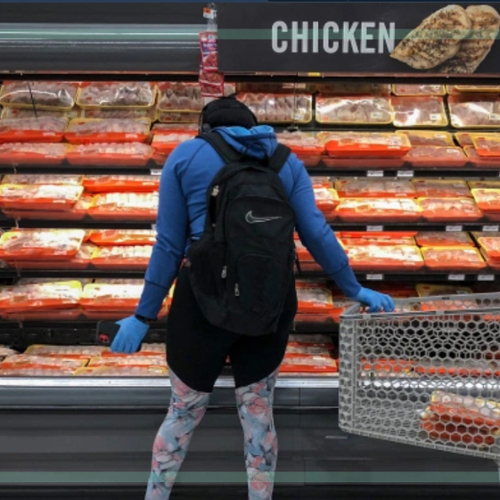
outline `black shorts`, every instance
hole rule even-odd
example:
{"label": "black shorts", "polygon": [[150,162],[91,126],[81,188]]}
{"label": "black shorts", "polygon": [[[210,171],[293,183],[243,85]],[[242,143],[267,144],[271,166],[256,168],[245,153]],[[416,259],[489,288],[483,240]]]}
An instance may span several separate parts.
{"label": "black shorts", "polygon": [[188,387],[201,392],[212,392],[215,383],[229,356],[236,387],[240,387],[252,384],[261,380],[275,371],[283,360],[289,335],[297,308],[297,300],[294,279],[289,289],[277,332],[257,337],[243,336],[217,327],[209,323],[200,310],[189,281],[188,269],[182,268],[178,277],[174,295],[168,318],[167,329],[167,359],[169,367]]}

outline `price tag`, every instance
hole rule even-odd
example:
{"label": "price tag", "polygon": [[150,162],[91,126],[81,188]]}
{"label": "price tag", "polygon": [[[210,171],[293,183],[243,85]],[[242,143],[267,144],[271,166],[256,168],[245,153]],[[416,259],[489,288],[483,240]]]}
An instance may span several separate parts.
{"label": "price tag", "polygon": [[382,274],[367,274],[366,276],[366,280],[373,281],[381,281],[384,279],[384,275]]}
{"label": "price tag", "polygon": [[413,178],[414,176],[414,172],[410,170],[406,170],[408,171],[398,171],[397,173],[397,177],[402,178]]}
{"label": "price tag", "polygon": [[435,122],[437,121],[441,121],[442,117],[442,115],[438,113],[433,113],[429,115],[431,121]]}
{"label": "price tag", "polygon": [[448,276],[448,280],[451,281],[465,281],[465,275],[461,274],[451,274],[449,275]]}
{"label": "price tag", "polygon": [[495,281],[495,277],[494,275],[484,274],[480,274],[477,276],[477,280],[482,282],[489,281]]}
{"label": "price tag", "polygon": [[498,232],[499,230],[499,226],[497,225],[485,225],[487,226],[483,226],[482,229],[483,232]]}
{"label": "price tag", "polygon": [[448,232],[460,232],[463,230],[463,226],[446,226],[445,231]]}
{"label": "price tag", "polygon": [[490,117],[490,121],[500,121],[500,114],[492,113],[488,116]]}
{"label": "price tag", "polygon": [[160,176],[162,172],[162,170],[160,169],[152,169],[150,172],[151,175],[154,176]]}
{"label": "price tag", "polygon": [[368,176],[366,177],[384,177],[384,172],[382,171],[367,171],[366,175]]}
{"label": "price tag", "polygon": [[384,226],[367,226],[366,229],[367,232],[383,232],[384,230]]}

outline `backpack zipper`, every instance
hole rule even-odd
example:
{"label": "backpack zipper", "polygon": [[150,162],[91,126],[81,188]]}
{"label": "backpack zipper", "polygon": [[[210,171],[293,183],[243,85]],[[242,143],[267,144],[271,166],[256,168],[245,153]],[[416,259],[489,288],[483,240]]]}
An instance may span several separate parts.
{"label": "backpack zipper", "polygon": [[217,197],[219,193],[219,189],[220,189],[218,185],[217,185],[213,187],[212,193],[212,197]]}
{"label": "backpack zipper", "polygon": [[240,296],[239,284],[235,284],[235,290],[234,288],[235,296],[238,297]]}
{"label": "backpack zipper", "polygon": [[227,277],[227,266],[224,266],[222,270],[221,277],[222,279],[226,279]]}

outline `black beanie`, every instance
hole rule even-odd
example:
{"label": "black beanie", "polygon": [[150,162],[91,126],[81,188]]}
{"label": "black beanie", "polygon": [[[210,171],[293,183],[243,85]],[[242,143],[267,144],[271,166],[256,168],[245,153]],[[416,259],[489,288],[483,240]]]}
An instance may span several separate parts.
{"label": "black beanie", "polygon": [[204,107],[201,116],[201,127],[204,132],[214,128],[224,126],[240,126],[249,129],[259,124],[252,111],[246,105],[239,101],[233,96],[221,98],[211,102]]}

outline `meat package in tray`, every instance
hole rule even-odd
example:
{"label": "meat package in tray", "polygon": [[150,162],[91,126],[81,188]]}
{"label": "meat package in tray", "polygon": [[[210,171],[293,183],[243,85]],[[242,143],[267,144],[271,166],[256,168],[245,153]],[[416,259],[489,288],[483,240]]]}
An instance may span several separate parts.
{"label": "meat package in tray", "polygon": [[477,205],[485,214],[487,216],[492,214],[500,216],[500,189],[472,189],[472,194]]}
{"label": "meat package in tray", "polygon": [[14,355],[7,358],[0,364],[0,369],[4,370],[9,369],[13,369],[34,366],[57,369],[58,368],[66,368],[74,370],[81,368],[87,364],[88,359],[76,359],[56,357],[42,356],[20,354],[18,355]]}
{"label": "meat package in tray", "polygon": [[421,146],[417,146],[412,148],[410,152],[405,157],[406,161],[415,168],[432,168],[436,167],[443,168],[447,167],[452,168],[459,168],[464,166],[467,162],[467,158],[463,150],[458,147]]}
{"label": "meat package in tray", "polygon": [[149,262],[153,247],[152,245],[138,245],[136,246],[110,246],[99,248],[93,254],[91,262],[93,266],[99,269],[145,269]]}
{"label": "meat package in tray", "polygon": [[194,113],[198,113],[204,108],[204,101],[201,95],[201,91],[200,87],[197,83],[187,82],[160,82],[158,86],[160,93],[158,108],[159,112],[166,112],[170,113],[175,112]]}
{"label": "meat package in tray", "polygon": [[363,132],[320,132],[317,137],[324,141],[327,153],[330,157],[365,158],[369,157],[376,158],[402,158],[411,148],[411,143],[405,135],[393,133]]}
{"label": "meat package in tray", "polygon": [[80,302],[81,306],[87,311],[99,311],[103,312],[116,311],[134,311],[138,304],[141,296],[144,285],[143,280],[134,280],[134,283],[130,282],[125,286],[119,283],[102,283],[88,284],[84,287]]}
{"label": "meat package in tray", "polygon": [[496,158],[500,160],[500,134],[494,133],[483,133],[481,134],[470,134],[470,138],[475,149],[478,155],[482,157],[491,157]]}
{"label": "meat package in tray", "polygon": [[399,130],[395,133],[398,135],[403,135],[407,137],[412,147],[419,146],[437,146],[442,147],[455,146],[452,134],[448,132],[423,130]]}
{"label": "meat package in tray", "polygon": [[322,211],[326,218],[330,218],[335,217],[335,209],[339,203],[339,198],[337,193],[335,189],[323,188],[314,188],[314,193],[317,207]]}
{"label": "meat package in tray", "polygon": [[387,246],[414,246],[416,232],[396,232],[392,231],[384,232],[358,232],[354,231],[348,232],[340,231],[342,232],[335,232],[337,237],[342,243],[346,247],[362,245]]}
{"label": "meat package in tray", "polygon": [[338,216],[343,220],[355,222],[367,222],[374,221],[378,222],[411,221],[418,221],[421,216],[421,209],[416,200],[411,199],[379,198],[342,198],[336,210]]}
{"label": "meat package in tray", "polygon": [[443,127],[448,125],[448,120],[444,105],[443,97],[427,96],[421,97],[396,97],[391,100],[394,111],[394,125],[397,127]]}
{"label": "meat package in tray", "polygon": [[498,96],[494,94],[486,94],[482,95],[478,94],[470,95],[453,95],[448,98],[448,102],[451,120],[451,125],[456,128],[496,128],[500,127],[500,100]]}
{"label": "meat package in tray", "polygon": [[65,367],[56,368],[33,365],[27,365],[22,367],[5,369],[0,368],[0,377],[51,377],[49,378],[58,377],[69,377],[74,375],[78,371],[71,368]]}
{"label": "meat package in tray", "polygon": [[305,356],[300,356],[286,357],[280,367],[280,374],[292,374],[327,375],[331,375],[338,372],[338,368],[337,363],[334,359],[323,356],[303,355]]}
{"label": "meat package in tray", "polygon": [[500,157],[480,156],[476,150],[473,146],[465,146],[464,151],[466,155],[468,160],[474,167],[484,169],[500,169]]}
{"label": "meat package in tray", "polygon": [[484,255],[490,260],[498,267],[500,264],[500,236],[480,236],[477,240],[480,247]]}
{"label": "meat package in tray", "polygon": [[40,117],[38,118],[12,119],[4,119],[0,120],[0,143],[5,142],[45,142],[54,143],[61,142],[64,137],[64,133],[68,125],[68,121],[66,118],[46,117]]}
{"label": "meat package in tray", "polygon": [[52,143],[9,142],[0,144],[0,163],[4,164],[25,165],[59,165],[66,159],[69,148],[69,145],[61,143]]}
{"label": "meat package in tray", "polygon": [[25,230],[5,232],[0,238],[0,258],[7,261],[18,260],[60,260],[69,259],[76,256],[82,244],[85,235],[85,231],[76,229],[68,230],[63,229],[57,230],[39,229],[41,230]]}
{"label": "meat package in tray", "polygon": [[7,174],[2,179],[1,184],[18,185],[58,185],[77,186],[81,186],[83,181],[83,176],[79,175],[71,175],[63,174],[59,175],[41,174]]}
{"label": "meat package in tray", "polygon": [[422,209],[422,215],[427,220],[437,222],[470,222],[482,219],[483,214],[472,199],[468,198],[419,198],[418,201]]}
{"label": "meat package in tray", "polygon": [[100,81],[98,82],[83,82],[78,96],[77,103],[80,108],[136,108],[150,108],[154,106],[156,99],[156,83],[142,81],[134,82],[112,82]]}
{"label": "meat package in tray", "polygon": [[88,367],[77,370],[74,374],[75,376],[88,377],[128,377],[132,378],[141,377],[152,377],[167,376],[167,368],[160,366],[118,366],[101,367]]}
{"label": "meat package in tray", "polygon": [[166,360],[165,355],[161,354],[156,355],[152,355],[141,353],[136,353],[131,355],[127,354],[111,354],[108,356],[100,356],[91,359],[88,365],[90,367],[119,366],[162,366],[166,367]]}
{"label": "meat package in tray", "polygon": [[133,220],[155,221],[158,207],[158,192],[152,193],[107,193],[94,196],[91,206],[88,211],[90,217],[97,220],[101,219],[112,220]]}
{"label": "meat package in tray", "polygon": [[83,185],[86,191],[93,193],[98,193],[143,192],[145,193],[158,191],[160,182],[159,176],[137,175],[92,175],[90,176],[85,176],[83,180]]}
{"label": "meat package in tray", "polygon": [[306,167],[316,166],[321,159],[323,154],[325,151],[325,146],[321,139],[317,137],[317,134],[312,132],[298,132],[283,132],[277,134],[277,138],[280,143],[290,148],[292,152],[296,154],[298,158],[302,160]]}
{"label": "meat package in tray", "polygon": [[486,264],[477,248],[451,247],[423,247],[421,250],[427,267],[434,270],[467,271],[467,270],[474,271],[480,270],[486,267]]}
{"label": "meat package in tray", "polygon": [[245,93],[238,96],[238,99],[248,106],[256,116],[259,122],[268,123],[288,123],[292,122],[306,124],[312,120],[312,95],[306,94],[276,94],[254,93]]}
{"label": "meat package in tray", "polygon": [[195,138],[197,134],[197,131],[186,129],[173,129],[167,130],[155,127],[153,130],[153,136],[152,145],[156,151],[165,155],[169,155],[179,144]]}
{"label": "meat package in tray", "polygon": [[392,87],[393,93],[397,96],[446,96],[446,89],[444,85],[428,84],[394,84]]}
{"label": "meat package in tray", "polygon": [[0,104],[3,106],[11,106],[21,108],[31,108],[36,107],[37,109],[67,111],[71,110],[75,104],[75,100],[78,92],[79,84],[75,82],[27,81],[5,81],[0,94]]}
{"label": "meat package in tray", "polygon": [[100,356],[110,348],[102,346],[89,345],[87,346],[43,345],[33,344],[26,350],[24,354],[32,356],[45,356],[53,358],[78,359],[85,359],[89,360],[90,358]]}
{"label": "meat package in tray", "polygon": [[410,246],[400,245],[389,246],[389,245],[361,245],[357,246],[348,246],[346,250],[352,269],[359,271],[394,271],[410,269],[414,270],[422,268],[424,264],[420,250],[414,245]]}
{"label": "meat package in tray", "polygon": [[5,209],[16,209],[55,210],[62,210],[69,209],[75,205],[81,196],[84,190],[83,186],[67,185],[30,185],[0,184],[0,208]]}
{"label": "meat package in tray", "polygon": [[298,281],[296,285],[297,296],[298,300],[298,313],[306,313],[310,314],[321,313],[329,313],[333,311],[334,307],[332,293],[328,288],[317,283],[312,283],[302,282]]}
{"label": "meat package in tray", "polygon": [[472,196],[469,188],[466,182],[462,180],[446,180],[424,179],[413,179],[412,183],[417,197],[453,198],[464,197],[472,198]]}
{"label": "meat package in tray", "polygon": [[360,178],[360,179],[355,178],[353,179],[342,179],[335,182],[335,188],[338,194],[342,198],[356,198],[360,197],[379,198],[415,198],[415,191],[410,181],[406,180],[384,180]]}
{"label": "meat package in tray", "polygon": [[145,166],[152,157],[154,153],[154,149],[152,146],[138,142],[122,143],[108,143],[102,142],[100,143],[81,144],[71,146],[67,154],[67,159],[70,164],[89,166],[93,165],[102,166],[133,166],[138,167]]}
{"label": "meat package in tray", "polygon": [[134,142],[145,142],[149,136],[151,125],[150,119],[131,119],[127,120],[121,119],[73,119],[70,122],[64,135],[67,141],[73,144],[115,143]]}
{"label": "meat package in tray", "polygon": [[475,247],[474,243],[467,232],[450,232],[438,231],[436,232],[419,232],[415,237],[417,245],[421,247],[457,247],[461,246],[466,247]]}
{"label": "meat package in tray", "polygon": [[90,241],[99,246],[125,246],[148,245],[153,245],[156,240],[156,232],[153,230],[93,230],[90,234]]}
{"label": "meat package in tray", "polygon": [[316,100],[316,120],[322,124],[382,125],[387,125],[393,123],[393,110],[390,96],[335,96],[319,95]]}

